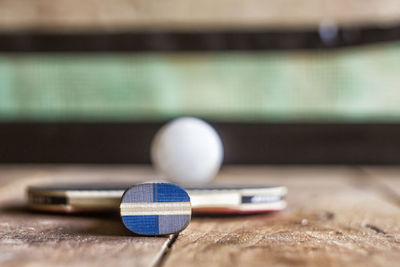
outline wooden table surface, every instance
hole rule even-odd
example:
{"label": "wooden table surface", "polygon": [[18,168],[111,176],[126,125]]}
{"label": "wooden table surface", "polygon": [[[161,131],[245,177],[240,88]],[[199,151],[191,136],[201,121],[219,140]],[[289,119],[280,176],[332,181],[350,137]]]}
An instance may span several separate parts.
{"label": "wooden table surface", "polygon": [[288,208],[282,212],[262,215],[227,217],[194,217],[188,228],[178,235],[166,237],[140,237],[132,235],[124,229],[118,217],[100,215],[92,216],[67,216],[29,212],[25,207],[24,190],[27,185],[52,182],[93,182],[113,179],[122,182],[158,178],[148,166],[13,166],[0,166],[0,266],[148,266],[264,266],[268,265],[281,266],[400,266],[400,167],[300,167],[288,166],[274,167],[258,166],[254,167],[232,166],[224,167],[215,182],[221,184],[282,184],[288,187]]}

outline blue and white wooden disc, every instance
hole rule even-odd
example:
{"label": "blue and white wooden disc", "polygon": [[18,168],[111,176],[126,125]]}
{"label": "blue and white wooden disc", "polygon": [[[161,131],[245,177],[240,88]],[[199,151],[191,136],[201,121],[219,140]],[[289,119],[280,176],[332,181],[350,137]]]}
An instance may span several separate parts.
{"label": "blue and white wooden disc", "polygon": [[188,194],[184,189],[177,185],[168,183],[147,183],[134,186],[126,190],[121,200],[120,208],[120,212],[124,225],[131,231],[137,234],[144,235],[163,235],[176,233],[182,230],[189,224],[191,217],[191,207],[190,198]]}

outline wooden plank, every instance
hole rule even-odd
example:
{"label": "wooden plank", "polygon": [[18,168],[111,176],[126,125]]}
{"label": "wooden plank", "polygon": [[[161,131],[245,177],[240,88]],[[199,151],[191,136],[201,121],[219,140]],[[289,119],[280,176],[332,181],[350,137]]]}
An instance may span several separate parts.
{"label": "wooden plank", "polygon": [[186,230],[179,235],[166,259],[165,266],[181,265],[186,266],[290,266],[294,265],[311,266],[397,266],[400,261],[400,218],[399,207],[385,200],[375,189],[373,185],[367,184],[367,180],[363,180],[359,171],[345,168],[296,168],[283,167],[279,168],[226,168],[219,178],[219,183],[275,183],[284,184],[289,187],[288,203],[289,207],[287,211],[273,214],[242,217],[202,218],[194,219]]}
{"label": "wooden plank", "polygon": [[375,186],[379,189],[382,195],[389,201],[400,207],[400,168],[395,166],[389,167],[365,167],[359,170],[368,178],[369,178],[375,182]]}
{"label": "wooden plank", "polygon": [[396,0],[363,0],[355,0],[351,1],[341,0],[332,1],[328,0],[311,0],[294,2],[290,0],[252,0],[244,1],[238,0],[198,1],[167,0],[160,3],[159,1],[141,0],[88,1],[70,0],[60,0],[56,2],[47,0],[38,0],[34,1],[26,0],[17,3],[13,0],[0,0],[0,29],[4,30],[51,29],[59,31],[94,29],[150,29],[171,28],[184,29],[213,28],[229,28],[302,27],[316,27],[323,20],[330,20],[335,21],[339,24],[352,24],[373,23],[384,24],[398,21],[400,13],[400,7]]}
{"label": "wooden plank", "polygon": [[361,171],[365,173],[368,176],[372,177],[376,180],[377,180],[383,184],[389,189],[394,192],[400,197],[400,167],[395,166],[391,166],[389,167],[365,167],[361,168]]}
{"label": "wooden plank", "polygon": [[[33,167],[22,167],[17,165],[13,165],[9,164],[11,165],[0,165],[0,186],[3,186],[7,184],[12,183],[16,181],[20,182],[21,180],[22,179],[34,177],[38,177],[44,175],[44,171],[41,167],[37,166]],[[48,170],[52,167],[48,167],[47,170]],[[0,196],[1,199],[3,197],[1,196]]]}
{"label": "wooden plank", "polygon": [[83,266],[87,265],[94,266],[152,266],[157,263],[168,243],[170,238],[140,237],[132,236],[132,234],[123,228],[118,216],[111,218],[104,217],[98,218],[29,214],[24,214],[20,211],[2,210],[2,215],[0,219],[0,248],[1,252],[0,259],[0,266],[38,265],[43,266]]}
{"label": "wooden plank", "polygon": [[[249,167],[228,167],[223,169],[216,182],[223,184],[286,184],[289,188],[289,208],[285,212],[266,215],[240,217],[194,218],[188,229],[179,235],[163,265],[177,265],[196,266],[208,264],[215,266],[240,265],[264,266],[270,264],[285,266],[291,265],[330,266],[346,265],[385,266],[395,266],[400,259],[400,230],[398,224],[400,218],[398,206],[385,199],[373,178],[365,179],[363,172],[351,168]],[[8,266],[40,264],[44,266],[61,265],[120,265],[149,266],[157,262],[171,241],[167,238],[132,237],[123,229],[117,218],[107,216],[87,217],[30,213],[21,208],[23,191],[27,184],[56,181],[89,182],[114,179],[121,182],[157,178],[148,167],[128,167],[52,166],[30,167],[32,177],[26,175],[30,168],[0,167],[1,181],[8,179],[0,189],[1,214],[0,219],[0,266]],[[16,173],[21,173],[21,180]]]}
{"label": "wooden plank", "polygon": [[[132,183],[149,178],[154,178],[154,173],[148,168],[136,167],[136,168],[117,166],[104,168],[100,167],[81,166],[63,167],[26,167],[18,171],[12,167],[0,167],[0,174],[4,180],[11,177],[7,176],[13,173],[12,182],[4,183],[0,190],[0,266],[38,265],[43,266],[83,266],[87,265],[94,266],[152,266],[157,264],[168,245],[171,237],[152,238],[135,236],[125,229],[120,221],[118,214],[91,216],[67,216],[51,214],[32,213],[24,209],[24,190],[27,185],[48,182],[83,182],[108,181],[112,179],[122,182],[132,181]],[[32,177],[24,176],[31,169]],[[18,179],[16,172],[24,173]]]}

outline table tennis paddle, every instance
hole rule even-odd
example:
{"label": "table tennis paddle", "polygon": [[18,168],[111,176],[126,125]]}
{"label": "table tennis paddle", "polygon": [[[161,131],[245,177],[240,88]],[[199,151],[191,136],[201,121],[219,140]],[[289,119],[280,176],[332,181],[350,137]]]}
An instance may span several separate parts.
{"label": "table tennis paddle", "polygon": [[[217,187],[211,186],[200,188],[185,188],[191,199],[192,212],[194,215],[199,214],[252,214],[283,210],[286,206],[285,196],[288,190],[283,186],[237,186],[229,187],[219,186]],[[117,210],[120,204],[122,195],[130,185],[124,184],[60,184],[57,185],[31,186],[27,188],[28,201],[28,205],[31,209],[41,211],[64,213],[89,212],[99,212]]]}

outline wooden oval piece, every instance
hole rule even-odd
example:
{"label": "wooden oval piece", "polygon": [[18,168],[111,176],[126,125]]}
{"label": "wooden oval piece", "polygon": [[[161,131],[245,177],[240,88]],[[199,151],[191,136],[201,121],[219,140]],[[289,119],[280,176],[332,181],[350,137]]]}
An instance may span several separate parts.
{"label": "wooden oval piece", "polygon": [[168,183],[147,183],[134,186],[126,190],[121,200],[120,208],[120,212],[122,220],[127,229],[137,234],[144,235],[164,235],[176,233],[184,229],[189,224],[191,217],[191,207],[190,198],[188,194],[184,189],[177,185]]}

